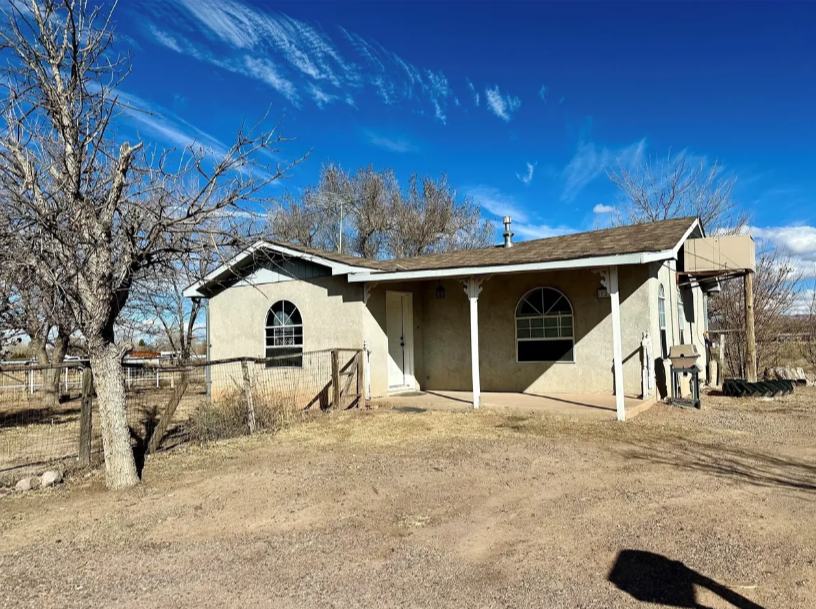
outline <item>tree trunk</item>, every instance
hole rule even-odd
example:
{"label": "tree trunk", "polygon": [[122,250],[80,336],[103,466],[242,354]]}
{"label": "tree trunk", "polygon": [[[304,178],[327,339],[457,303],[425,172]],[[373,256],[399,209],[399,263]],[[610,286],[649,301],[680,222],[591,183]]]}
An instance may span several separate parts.
{"label": "tree trunk", "polygon": [[99,406],[105,463],[106,484],[109,489],[116,490],[136,486],[140,482],[136,467],[127,420],[123,369],[121,362],[121,353],[114,343],[102,340],[97,344],[91,344],[89,355]]}
{"label": "tree trunk", "polygon": [[69,337],[65,333],[62,328],[58,328],[50,361],[50,365],[54,367],[47,371],[44,371],[43,378],[46,397],[49,407],[55,407],[59,405],[62,396],[61,385],[63,368],[56,367],[65,362],[64,361],[67,350]]}

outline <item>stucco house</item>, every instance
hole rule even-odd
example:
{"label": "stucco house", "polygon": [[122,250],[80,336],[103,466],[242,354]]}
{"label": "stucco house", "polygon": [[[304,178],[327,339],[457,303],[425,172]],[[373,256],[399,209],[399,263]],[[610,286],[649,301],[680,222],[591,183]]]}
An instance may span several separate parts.
{"label": "stucco house", "polygon": [[[509,217],[505,219],[505,243],[492,247],[393,260],[370,260],[278,242],[259,242],[184,291],[187,297],[207,299],[209,359],[287,355],[275,364],[297,369],[303,352],[335,348],[366,349],[368,392],[374,397],[412,390],[472,390],[474,407],[478,407],[481,391],[541,393],[613,393],[618,396],[619,417],[623,417],[623,395],[648,396],[654,386],[658,395],[665,394],[666,356],[672,344],[693,343],[698,349],[705,378],[705,335],[707,328],[707,292],[717,290],[717,270],[696,275],[685,272],[688,243],[706,237],[697,218],[684,218],[513,243]],[[642,381],[644,368],[652,375],[648,385]]]}

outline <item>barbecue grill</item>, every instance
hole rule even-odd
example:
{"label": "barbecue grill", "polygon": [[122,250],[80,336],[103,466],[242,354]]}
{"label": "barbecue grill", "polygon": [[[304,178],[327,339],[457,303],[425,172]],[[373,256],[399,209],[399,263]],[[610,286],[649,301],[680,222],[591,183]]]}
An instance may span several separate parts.
{"label": "barbecue grill", "polygon": [[[690,406],[700,409],[699,386],[699,370],[698,361],[701,355],[693,344],[673,345],[669,351],[669,358],[671,362],[672,389],[671,396],[671,403],[680,406]],[[689,389],[691,394],[690,398],[682,396],[681,378],[689,377]]]}

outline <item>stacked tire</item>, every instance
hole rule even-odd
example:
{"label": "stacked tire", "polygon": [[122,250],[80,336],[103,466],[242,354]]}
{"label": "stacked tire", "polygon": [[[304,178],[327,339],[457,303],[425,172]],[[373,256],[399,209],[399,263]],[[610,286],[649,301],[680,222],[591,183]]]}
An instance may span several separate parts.
{"label": "stacked tire", "polygon": [[723,383],[723,395],[729,397],[776,397],[784,395],[792,394],[794,390],[794,382],[787,380],[767,380],[755,382],[748,382],[742,379],[726,379]]}

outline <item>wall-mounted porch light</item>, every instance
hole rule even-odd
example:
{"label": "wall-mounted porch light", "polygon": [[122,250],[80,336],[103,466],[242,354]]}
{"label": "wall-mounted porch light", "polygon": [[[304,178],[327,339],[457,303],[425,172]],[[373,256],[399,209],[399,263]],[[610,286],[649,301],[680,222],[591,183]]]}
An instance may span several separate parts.
{"label": "wall-mounted porch light", "polygon": [[439,284],[436,289],[435,292],[436,299],[444,299],[446,294],[446,290],[445,289],[442,285],[440,280]]}

